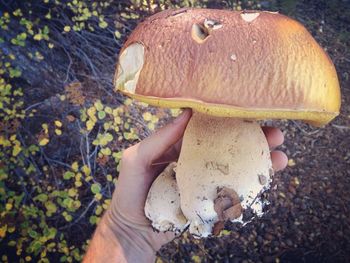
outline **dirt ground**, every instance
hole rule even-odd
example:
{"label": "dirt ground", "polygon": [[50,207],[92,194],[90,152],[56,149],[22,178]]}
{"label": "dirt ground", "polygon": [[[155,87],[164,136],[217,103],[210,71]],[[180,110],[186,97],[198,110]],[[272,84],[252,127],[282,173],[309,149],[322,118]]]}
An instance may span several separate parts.
{"label": "dirt ground", "polygon": [[[350,40],[342,41],[343,34],[349,34],[350,16],[344,18],[326,9],[315,1],[305,1],[298,5],[294,17],[306,25],[313,35],[328,52],[336,66],[341,85],[342,99],[341,114],[330,124],[322,128],[314,128],[300,122],[290,121],[267,122],[281,128],[285,135],[285,142],[281,149],[287,153],[290,159],[289,166],[283,171],[276,174],[274,178],[274,188],[266,194],[270,204],[264,216],[259,219],[255,219],[243,228],[233,224],[229,224],[225,227],[232,233],[219,238],[211,238],[200,240],[195,240],[187,236],[179,238],[172,243],[163,248],[159,255],[164,261],[181,262],[195,261],[211,262],[350,262],[350,108],[350,82],[349,78],[350,70]],[[348,12],[349,2],[344,0],[343,10]]]}

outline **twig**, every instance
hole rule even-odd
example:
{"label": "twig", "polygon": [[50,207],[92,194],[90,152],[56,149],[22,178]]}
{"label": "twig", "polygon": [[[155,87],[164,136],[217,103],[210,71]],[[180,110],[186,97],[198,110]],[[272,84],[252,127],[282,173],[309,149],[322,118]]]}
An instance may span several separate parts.
{"label": "twig", "polygon": [[310,136],[315,134],[321,131],[322,130],[318,129],[314,130],[316,131],[308,132],[301,127],[296,121],[292,120],[292,121],[296,126],[299,130],[305,134],[309,135]]}
{"label": "twig", "polygon": [[40,102],[33,104],[29,106],[25,109],[23,110],[26,112],[35,107],[40,105],[44,103],[44,101],[43,101],[41,102]]}
{"label": "twig", "polygon": [[343,130],[349,130],[350,128],[349,126],[345,126],[341,125],[332,124],[332,126],[338,129]]}

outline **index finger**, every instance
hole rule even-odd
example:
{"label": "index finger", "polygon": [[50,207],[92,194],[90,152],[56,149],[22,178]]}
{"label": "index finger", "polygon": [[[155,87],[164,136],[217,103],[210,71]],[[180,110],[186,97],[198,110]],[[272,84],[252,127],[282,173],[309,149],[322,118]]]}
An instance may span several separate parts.
{"label": "index finger", "polygon": [[276,148],[277,147],[281,145],[284,141],[284,136],[281,130],[277,128],[268,126],[264,126],[266,127],[262,127],[262,129],[265,135],[270,149]]}

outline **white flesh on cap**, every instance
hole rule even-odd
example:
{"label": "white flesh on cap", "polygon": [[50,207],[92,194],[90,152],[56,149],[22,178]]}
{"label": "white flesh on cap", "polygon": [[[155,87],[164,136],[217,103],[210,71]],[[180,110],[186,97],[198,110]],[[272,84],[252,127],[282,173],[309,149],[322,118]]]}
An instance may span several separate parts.
{"label": "white flesh on cap", "polygon": [[180,200],[178,188],[176,182],[174,168],[175,170],[176,163],[170,163],[166,168],[157,178],[153,183],[149,191],[147,199],[145,205],[145,212],[146,216],[150,219],[154,228],[160,231],[165,231],[182,232],[187,225],[187,221],[182,212],[180,208]]}
{"label": "white flesh on cap", "polygon": [[[272,173],[272,166],[268,144],[259,123],[230,118],[223,118],[194,113],[186,129],[184,136],[176,173],[176,180],[180,192],[181,204],[181,210],[190,223],[189,232],[198,237],[205,237],[211,234],[213,225],[220,220],[214,208],[214,202],[217,198],[219,190],[224,188],[234,190],[241,200],[241,205],[243,209],[250,207],[257,213],[261,213],[262,203],[255,200],[259,193],[270,184]],[[240,221],[242,216],[235,219]]]}
{"label": "white flesh on cap", "polygon": [[123,87],[130,93],[135,93],[135,91],[140,73],[144,63],[144,46],[139,43],[133,43],[124,50],[120,55],[119,60],[115,85],[118,88]]}

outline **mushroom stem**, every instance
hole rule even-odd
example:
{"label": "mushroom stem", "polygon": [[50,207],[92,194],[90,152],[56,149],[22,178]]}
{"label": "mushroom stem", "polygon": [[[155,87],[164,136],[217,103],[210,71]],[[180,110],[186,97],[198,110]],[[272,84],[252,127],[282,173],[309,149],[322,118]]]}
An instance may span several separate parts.
{"label": "mushroom stem", "polygon": [[212,233],[212,228],[216,222],[223,220],[240,220],[242,216],[240,204],[243,209],[250,207],[257,213],[261,212],[262,204],[254,201],[259,193],[268,186],[272,175],[272,167],[269,148],[264,134],[258,122],[230,118],[214,117],[195,112],[192,117],[186,129],[176,172],[176,179],[180,194],[181,204],[181,210],[190,223],[189,231],[197,237],[206,237]]}

